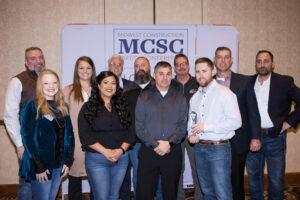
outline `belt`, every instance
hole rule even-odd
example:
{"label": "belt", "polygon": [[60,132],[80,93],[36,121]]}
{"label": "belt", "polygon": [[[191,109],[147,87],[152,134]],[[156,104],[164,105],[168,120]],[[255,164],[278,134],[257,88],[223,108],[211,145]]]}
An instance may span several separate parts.
{"label": "belt", "polygon": [[205,140],[200,140],[199,143],[203,145],[211,146],[215,145],[226,144],[230,141],[228,140],[221,140],[217,141]]}
{"label": "belt", "polygon": [[261,128],[261,134],[264,134],[270,131],[272,129],[270,128]]}

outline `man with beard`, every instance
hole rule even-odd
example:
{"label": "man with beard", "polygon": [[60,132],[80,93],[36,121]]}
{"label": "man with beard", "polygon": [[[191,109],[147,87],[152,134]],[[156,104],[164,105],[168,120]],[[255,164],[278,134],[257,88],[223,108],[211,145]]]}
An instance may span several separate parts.
{"label": "man with beard", "polygon": [[[188,57],[184,54],[177,54],[174,59],[174,71],[176,75],[174,79],[172,79],[171,86],[181,92],[186,98],[188,103],[193,94],[197,91],[199,86],[195,78],[190,75],[189,72],[190,69]],[[185,194],[183,186],[183,179],[185,160],[185,148],[187,151],[191,168],[193,182],[195,190],[194,199],[197,200],[203,199],[201,191],[199,182],[197,176],[194,155],[194,145],[188,142],[186,137],[185,140],[181,143],[183,159],[183,165],[180,178],[178,190],[177,200],[185,200]]]}
{"label": "man with beard", "polygon": [[[260,50],[256,56],[256,68],[257,74],[253,76],[252,84],[253,84],[258,104],[259,113],[261,118],[261,149],[257,152],[249,152],[248,154],[246,163],[249,180],[251,199],[264,199],[263,195],[264,189],[264,171],[265,161],[267,162],[268,178],[268,198],[273,200],[277,199],[280,200],[284,199],[284,180],[285,164],[286,142],[286,130],[291,127],[296,128],[300,121],[300,89],[295,85],[292,77],[278,74],[274,72],[273,54],[267,50]],[[292,113],[291,111],[291,104],[293,100],[296,104]]]}
{"label": "man with beard", "polygon": [[251,84],[251,77],[232,72],[230,69],[232,65],[233,61],[230,48],[224,47],[218,47],[215,52],[214,62],[217,72],[216,76],[216,80],[218,83],[227,87],[234,93],[236,94],[242,119],[242,127],[236,130],[235,135],[231,140],[231,154],[232,158],[231,169],[231,179],[233,196],[233,200],[245,200],[244,184],[244,180],[245,166],[247,154],[250,150],[254,152],[260,150],[260,118],[259,114],[255,95],[253,87]]}
{"label": "man with beard", "polygon": [[197,171],[200,184],[205,199],[215,199],[232,200],[232,189],[230,179],[231,172],[230,168],[231,164],[231,152],[230,139],[235,135],[235,130],[241,127],[241,117],[236,96],[234,93],[227,88],[217,83],[213,78],[215,72],[213,64],[211,60],[207,58],[198,58],[195,63],[195,74],[197,82],[200,86],[197,91],[190,100],[190,105],[188,127],[188,138],[191,143],[195,144],[195,158]]}
{"label": "man with beard", "polygon": [[[30,47],[25,50],[25,62],[26,70],[12,78],[9,83],[6,94],[4,113],[4,120],[8,134],[16,146],[18,159],[21,160],[25,149],[23,145],[20,130],[20,114],[22,110],[24,103],[29,100],[36,98],[36,84],[37,78],[39,73],[45,69],[45,61],[43,53],[41,49],[37,47]],[[18,199],[23,200],[21,199],[27,200],[32,199],[32,193],[31,186],[30,182],[26,182],[24,178],[20,178],[18,192]]]}
{"label": "man with beard", "polygon": [[[151,88],[155,85],[155,81],[154,80],[151,76],[151,68],[149,60],[145,57],[139,57],[135,60],[134,64],[134,68],[135,72],[134,77],[134,83],[136,83],[139,87],[139,88],[128,91],[125,93],[125,97],[130,107],[132,119],[132,131],[134,131],[135,136],[135,115],[135,109],[138,97],[139,96],[141,92],[145,91]],[[138,153],[141,146],[141,142],[136,136],[136,142],[132,149],[130,150],[129,151],[129,157],[132,164],[133,170],[133,178],[134,194],[134,198],[136,198],[136,189],[137,179],[138,157]],[[156,199],[158,200],[162,200],[161,184],[159,182],[158,188],[156,194]]]}
{"label": "man with beard", "polygon": [[121,77],[122,76],[124,61],[121,55],[116,54],[111,57],[110,57],[108,61],[109,71],[113,72],[118,78],[119,80],[119,84],[122,89],[123,87],[123,91],[125,92],[129,90],[138,88],[138,86],[134,83],[133,82]]}
{"label": "man with beard", "polygon": [[188,109],[185,97],[178,91],[170,87],[172,76],[172,68],[169,63],[162,61],[157,63],[154,70],[155,86],[141,93],[138,98],[135,111],[135,122],[136,134],[143,143],[139,151],[138,157],[139,159],[136,196],[137,200],[153,200],[154,195],[160,175],[162,182],[163,200],[175,200],[177,197],[178,186],[182,164],[181,140],[185,137],[186,131],[187,115]]}

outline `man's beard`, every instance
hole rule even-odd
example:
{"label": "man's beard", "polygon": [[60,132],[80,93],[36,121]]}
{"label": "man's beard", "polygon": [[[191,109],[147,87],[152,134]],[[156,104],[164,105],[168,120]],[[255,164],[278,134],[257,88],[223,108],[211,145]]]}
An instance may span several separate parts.
{"label": "man's beard", "polygon": [[272,72],[272,69],[270,69],[266,67],[262,67],[260,68],[256,68],[256,70],[260,76],[266,76]]}
{"label": "man's beard", "polygon": [[134,78],[134,82],[137,84],[143,84],[149,82],[151,79],[150,71],[146,72],[143,70],[139,70],[136,74],[135,72]]}

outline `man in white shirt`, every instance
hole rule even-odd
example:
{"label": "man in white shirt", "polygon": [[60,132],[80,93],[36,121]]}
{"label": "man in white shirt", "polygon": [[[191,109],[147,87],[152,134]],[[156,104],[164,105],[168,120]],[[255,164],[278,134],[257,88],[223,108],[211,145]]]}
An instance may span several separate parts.
{"label": "man in white shirt", "polygon": [[[286,143],[286,130],[291,127],[296,128],[300,121],[300,89],[295,85],[292,77],[278,74],[274,72],[273,54],[267,50],[260,50],[256,56],[256,68],[257,74],[252,77],[252,82],[257,99],[259,112],[261,120],[261,149],[257,152],[249,152],[246,161],[251,197],[251,199],[256,199],[263,200],[264,186],[264,171],[265,161],[267,162],[268,174],[268,198],[274,200],[280,200],[284,199],[284,179],[285,165]],[[295,103],[294,111],[291,113],[291,104],[293,100]]]}
{"label": "man in white shirt", "polygon": [[188,128],[188,138],[190,142],[195,144],[195,158],[197,171],[200,184],[204,195],[204,199],[217,199],[232,200],[232,190],[230,178],[231,172],[231,148],[229,139],[233,137],[235,133],[235,130],[241,127],[241,117],[236,96],[230,89],[219,84],[213,79],[215,72],[212,61],[207,58],[200,58],[195,61],[195,74],[197,82],[200,86],[190,101]]}
{"label": "man in white shirt", "polygon": [[[12,78],[9,83],[6,94],[4,113],[4,120],[8,134],[14,143],[17,149],[18,160],[19,158],[21,161],[24,151],[24,147],[22,141],[20,130],[20,114],[23,107],[23,104],[27,101],[35,98],[35,92],[36,82],[38,75],[41,71],[45,69],[45,61],[42,50],[37,47],[31,47],[25,50],[25,62],[26,70]],[[26,182],[23,178],[20,178],[18,193],[18,199],[32,199],[32,195],[31,186],[30,182]]]}

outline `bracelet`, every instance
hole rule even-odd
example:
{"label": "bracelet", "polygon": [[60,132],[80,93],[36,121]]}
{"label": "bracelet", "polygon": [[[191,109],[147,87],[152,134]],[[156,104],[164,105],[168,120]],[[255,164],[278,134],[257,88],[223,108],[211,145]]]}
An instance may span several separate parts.
{"label": "bracelet", "polygon": [[125,152],[124,148],[120,147],[121,151],[122,149],[122,154],[125,154]]}

